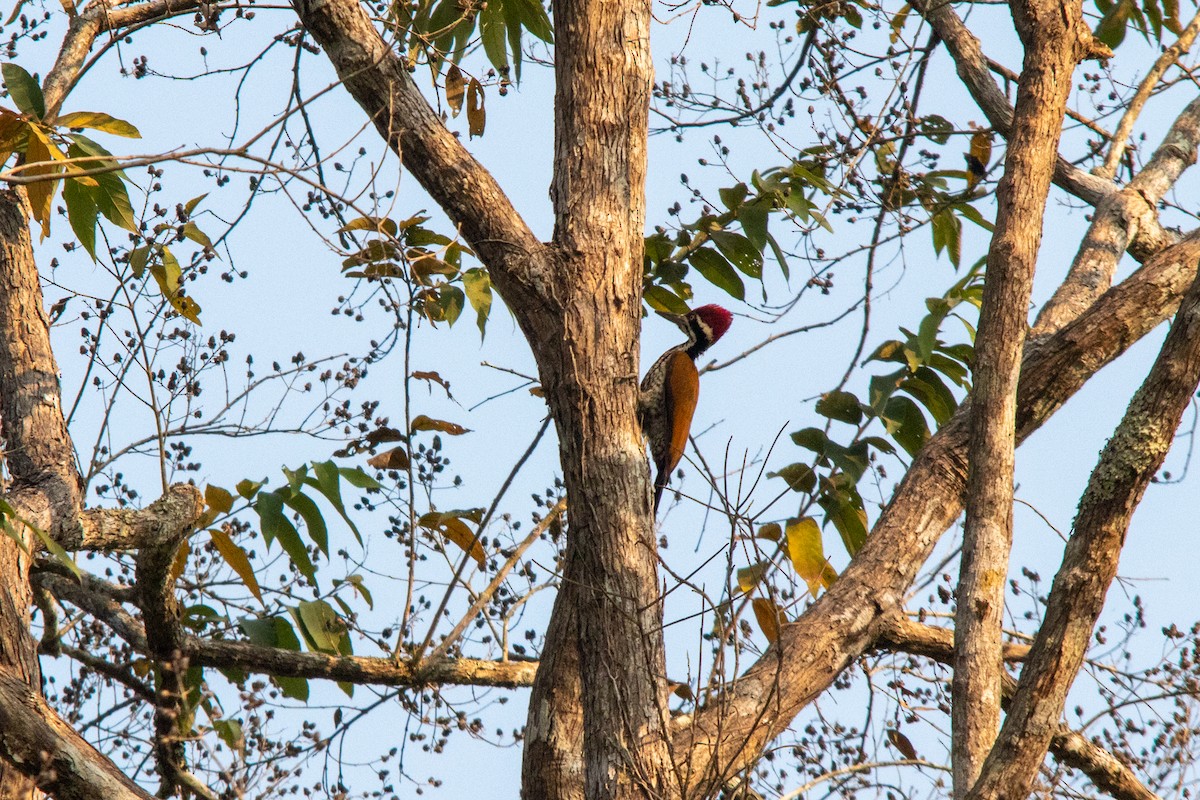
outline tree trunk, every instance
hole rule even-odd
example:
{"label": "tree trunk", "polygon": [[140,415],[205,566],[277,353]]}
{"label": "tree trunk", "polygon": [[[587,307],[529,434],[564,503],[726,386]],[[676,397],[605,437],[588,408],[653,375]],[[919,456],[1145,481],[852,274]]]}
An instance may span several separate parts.
{"label": "tree trunk", "polygon": [[1073,70],[1092,36],[1083,23],[1080,4],[1071,0],[1013,0],[1012,11],[1025,51],[1003,175],[997,190],[998,214],[988,256],[984,294],[979,319],[971,419],[965,525],[955,620],[955,659],[952,683],[952,760],[955,798],[964,798],[976,780],[1000,725],[1002,617],[1012,531],[1016,396],[1021,357],[1028,325],[1027,316],[1043,221]]}
{"label": "tree trunk", "polygon": [[[0,397],[0,411],[6,467],[13,481],[5,498],[28,523],[52,532],[63,508],[77,511],[79,488],[59,402],[58,373],[50,347],[49,330],[22,196],[13,190],[0,192],[0,332],[0,387],[7,389]],[[41,678],[35,642],[30,634],[32,592],[29,580],[30,552],[34,547],[34,534],[27,526],[8,519],[16,539],[0,534],[0,671],[27,684],[31,692],[40,694]],[[0,759],[0,798],[32,797],[36,787],[31,775],[40,771],[40,764],[23,764],[20,770]]]}

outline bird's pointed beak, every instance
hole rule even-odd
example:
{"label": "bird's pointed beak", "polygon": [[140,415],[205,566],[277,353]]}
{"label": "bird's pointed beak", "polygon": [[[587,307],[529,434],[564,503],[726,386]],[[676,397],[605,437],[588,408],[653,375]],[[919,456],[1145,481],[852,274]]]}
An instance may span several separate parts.
{"label": "bird's pointed beak", "polygon": [[686,324],[684,316],[660,310],[656,310],[655,313],[661,317],[671,322],[681,328],[685,328]]}

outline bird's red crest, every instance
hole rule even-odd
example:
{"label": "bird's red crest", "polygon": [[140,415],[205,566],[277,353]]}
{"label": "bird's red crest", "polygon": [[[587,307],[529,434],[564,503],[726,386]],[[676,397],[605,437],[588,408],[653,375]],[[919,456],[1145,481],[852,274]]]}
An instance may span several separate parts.
{"label": "bird's red crest", "polygon": [[699,318],[711,332],[712,343],[720,339],[729,328],[732,322],[732,314],[727,309],[715,304],[711,304],[694,309],[691,313]]}

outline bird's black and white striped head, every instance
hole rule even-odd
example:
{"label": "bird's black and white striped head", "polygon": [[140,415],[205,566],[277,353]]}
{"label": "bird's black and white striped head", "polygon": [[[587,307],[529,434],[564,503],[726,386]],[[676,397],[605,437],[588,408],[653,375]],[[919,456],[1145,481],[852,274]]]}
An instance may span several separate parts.
{"label": "bird's black and white striped head", "polygon": [[728,310],[718,305],[710,304],[694,309],[683,315],[658,312],[663,317],[675,323],[688,337],[687,352],[692,358],[696,358],[722,337],[731,325],[732,315]]}

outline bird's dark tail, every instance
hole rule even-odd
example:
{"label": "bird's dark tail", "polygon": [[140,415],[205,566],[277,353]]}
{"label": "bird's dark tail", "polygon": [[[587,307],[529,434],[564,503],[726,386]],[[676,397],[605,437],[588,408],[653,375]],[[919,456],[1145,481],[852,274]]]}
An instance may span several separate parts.
{"label": "bird's dark tail", "polygon": [[656,518],[663,492],[666,487],[667,482],[669,478],[669,474],[664,474],[664,470],[660,468],[657,472],[655,483],[655,490],[653,506],[653,514]]}

